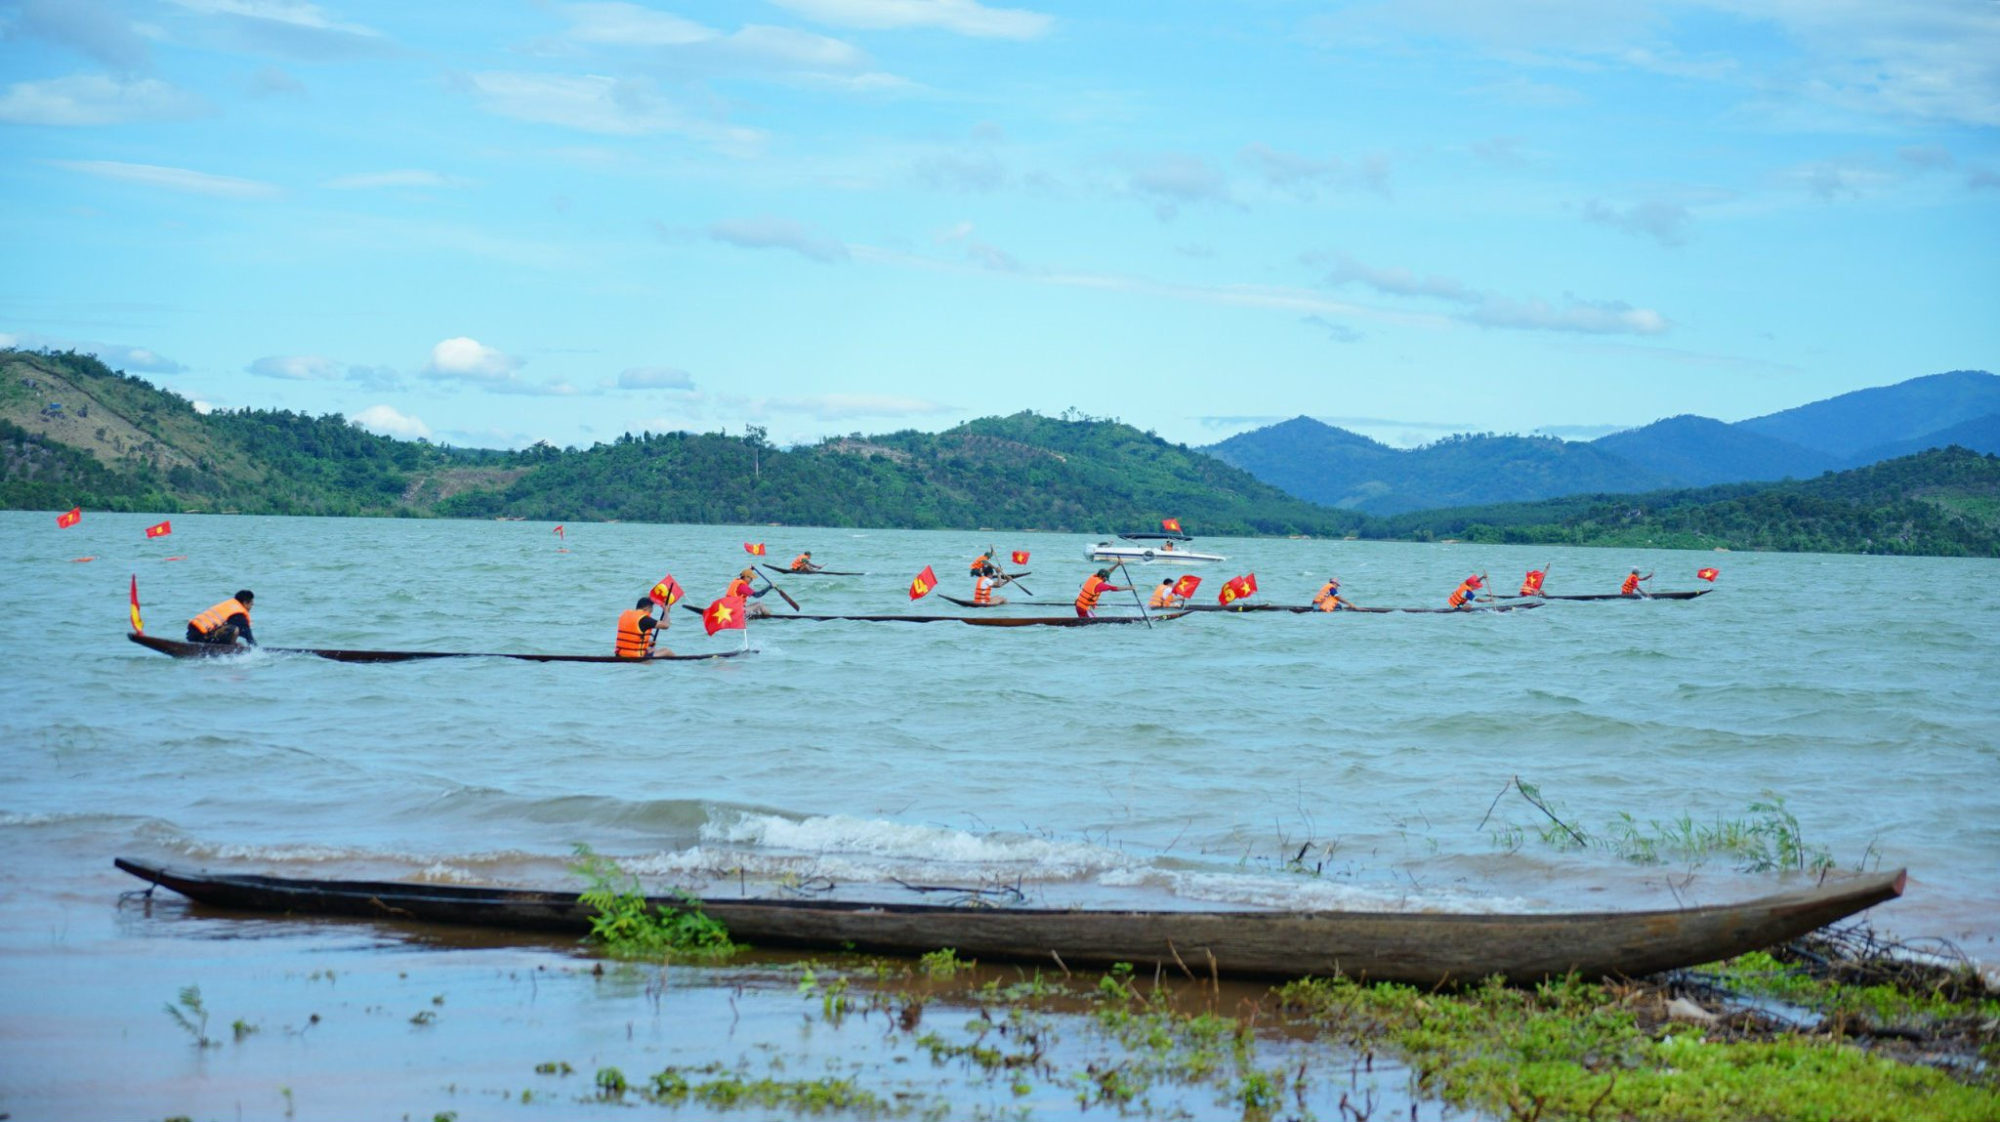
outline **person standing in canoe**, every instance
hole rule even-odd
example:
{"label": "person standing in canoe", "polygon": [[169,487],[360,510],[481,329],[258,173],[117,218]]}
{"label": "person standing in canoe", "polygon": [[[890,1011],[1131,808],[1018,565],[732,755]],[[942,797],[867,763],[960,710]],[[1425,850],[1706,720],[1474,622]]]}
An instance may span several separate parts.
{"label": "person standing in canoe", "polygon": [[1640,586],[1642,581],[1650,581],[1654,574],[1648,573],[1642,577],[1639,573],[1639,569],[1634,566],[1621,585],[1620,594],[1626,596],[1643,596],[1647,595]]}
{"label": "person standing in canoe", "polygon": [[[654,657],[660,624],[653,614],[654,601],[648,596],[639,598],[634,608],[623,612],[618,620],[614,653],[617,658],[642,659]],[[665,650],[665,654],[672,655],[671,650]]]}
{"label": "person standing in canoe", "polygon": [[186,642],[221,645],[233,645],[239,641],[250,646],[257,646],[251,627],[250,612],[255,593],[246,589],[237,591],[232,598],[211,607],[191,619],[187,625]]}
{"label": "person standing in canoe", "polygon": [[1340,584],[1337,578],[1329,578],[1312,600],[1312,606],[1319,611],[1329,612],[1343,610],[1350,610],[1352,606],[1339,595]]}
{"label": "person standing in canoe", "polygon": [[1094,618],[1094,610],[1102,594],[1106,592],[1128,591],[1123,587],[1114,585],[1109,582],[1110,569],[1100,569],[1084,581],[1075,602],[1076,616],[1084,618]]}
{"label": "person standing in canoe", "polygon": [[1163,579],[1160,586],[1152,592],[1148,606],[1153,609],[1168,610],[1180,607],[1186,603],[1185,598],[1174,593],[1175,579],[1170,577]]}
{"label": "person standing in canoe", "polygon": [[1527,571],[1518,594],[1521,597],[1543,597],[1543,585],[1546,579],[1549,565],[1541,569],[1532,569]]}
{"label": "person standing in canoe", "polygon": [[1473,594],[1484,587],[1484,583],[1480,575],[1474,574],[1465,578],[1448,598],[1448,605],[1454,609],[1466,609],[1475,598]]}
{"label": "person standing in canoe", "polygon": [[812,555],[810,551],[803,552],[790,563],[789,571],[797,573],[811,573],[819,571],[822,567],[813,563],[810,559]]}

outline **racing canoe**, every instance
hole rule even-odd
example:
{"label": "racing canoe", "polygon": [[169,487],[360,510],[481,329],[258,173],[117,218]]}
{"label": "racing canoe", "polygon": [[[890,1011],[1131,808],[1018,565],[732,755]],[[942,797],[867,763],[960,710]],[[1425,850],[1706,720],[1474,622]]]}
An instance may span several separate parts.
{"label": "racing canoe", "polygon": [[1710,593],[1714,589],[1699,589],[1697,590],[1656,592],[1643,595],[1615,593],[1568,595],[1542,594],[1541,599],[1555,601],[1603,601],[1622,600],[1629,601],[1652,600],[1691,600]]}
{"label": "racing canoe", "polygon": [[864,572],[844,571],[821,569],[807,571],[803,570],[794,570],[766,564],[761,567],[775,574],[787,576],[815,576],[819,575],[836,576],[864,576],[869,574]]}
{"label": "racing canoe", "polygon": [[167,639],[135,632],[127,632],[132,642],[175,658],[210,658],[239,656],[254,650],[272,654],[307,655],[340,662],[363,663],[383,663],[448,658],[495,658],[537,662],[638,664],[667,661],[692,661],[731,658],[750,653],[748,649],[681,655],[658,655],[645,659],[632,659],[607,656],[513,653],[357,650],[197,644]]}
{"label": "racing canoe", "polygon": [[[1376,614],[1400,613],[1461,615],[1531,609],[1541,605],[1536,602],[1480,605],[1465,608],[1373,607],[1348,607],[1327,615],[1349,613]],[[1315,613],[1319,610],[1309,605],[1254,604],[1233,604],[1229,605],[1190,605],[1181,610],[1200,612],[1229,612],[1233,613],[1286,612],[1297,614]]]}
{"label": "racing canoe", "polygon": [[[1427,987],[1468,984],[1499,974],[1518,984],[1574,973],[1585,978],[1636,977],[1704,963],[1779,944],[1901,895],[1907,874],[1900,871],[1842,879],[1737,903],[1654,911],[1474,914],[1332,911],[1137,911],[1000,908],[786,899],[706,898],[701,907],[738,941],[754,946],[917,956],[950,947],[962,957],[1103,968],[1118,963],[1236,977],[1284,978],[1334,974]],[[411,922],[586,934],[593,912],[575,893],[426,883],[316,880],[178,870],[120,858],[116,867],[210,907],[291,916],[350,916],[391,923]],[[684,906],[677,895],[648,898],[657,906]]]}

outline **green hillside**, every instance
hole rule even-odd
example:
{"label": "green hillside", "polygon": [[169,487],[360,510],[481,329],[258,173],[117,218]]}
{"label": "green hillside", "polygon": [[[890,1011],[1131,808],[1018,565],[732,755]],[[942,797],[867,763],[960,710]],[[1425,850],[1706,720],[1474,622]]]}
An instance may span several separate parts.
{"label": "green hillside", "polygon": [[1364,536],[1424,540],[1447,538],[1484,542],[1886,554],[2000,557],[2000,458],[1952,446],[1806,481],[1731,485],[1629,496],[1592,495],[1529,503],[1415,513],[1371,522]]}

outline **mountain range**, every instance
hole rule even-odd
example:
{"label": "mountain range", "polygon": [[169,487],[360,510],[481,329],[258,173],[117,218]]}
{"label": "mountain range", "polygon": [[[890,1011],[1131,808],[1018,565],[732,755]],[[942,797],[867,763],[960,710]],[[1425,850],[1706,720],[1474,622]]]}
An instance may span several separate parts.
{"label": "mountain range", "polygon": [[2000,452],[2000,375],[1962,369],[1855,392],[1732,424],[1693,415],[1676,416],[1586,442],[1494,434],[1456,436],[1403,451],[1304,415],[1243,434],[1202,449],[1273,485],[1315,503],[1377,515],[1598,493],[1626,493],[1816,476],[1954,444],[1982,452]]}

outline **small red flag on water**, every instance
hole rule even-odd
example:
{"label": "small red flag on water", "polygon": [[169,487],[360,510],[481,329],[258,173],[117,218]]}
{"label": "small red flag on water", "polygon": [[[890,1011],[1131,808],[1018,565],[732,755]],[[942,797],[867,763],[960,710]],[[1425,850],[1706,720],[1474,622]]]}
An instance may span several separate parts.
{"label": "small red flag on water", "polygon": [[82,512],[80,507],[75,507],[70,510],[57,516],[58,527],[66,529],[75,525],[80,521]]}
{"label": "small red flag on water", "polygon": [[649,593],[652,601],[665,607],[671,606],[684,596],[684,591],[672,575],[668,574],[653,586]]}
{"label": "small red flag on water", "polygon": [[741,597],[726,596],[715,600],[703,614],[704,625],[708,634],[712,636],[721,629],[746,629],[747,610]]}
{"label": "small red flag on water", "polygon": [[1712,567],[1706,567],[1698,570],[1696,576],[1700,579],[1713,583],[1719,575],[1719,570]]}
{"label": "small red flag on water", "polygon": [[558,538],[566,540],[565,528],[563,524],[559,524],[554,527],[553,532]]}
{"label": "small red flag on water", "polygon": [[742,544],[746,553],[756,556],[764,556],[767,552],[767,548],[765,543],[752,543],[746,542]]}
{"label": "small red flag on water", "polygon": [[914,601],[927,595],[937,586],[937,580],[932,566],[927,565],[911,582],[909,592],[910,599]]}
{"label": "small red flag on water", "polygon": [[1192,597],[1202,582],[1202,577],[1188,573],[1177,580],[1173,588],[1173,595],[1184,599]]}
{"label": "small red flag on water", "polygon": [[1254,573],[1236,576],[1229,580],[1218,595],[1218,602],[1225,606],[1253,594],[1258,590]]}
{"label": "small red flag on water", "polygon": [[130,593],[130,605],[129,610],[131,623],[135,632],[143,633],[143,624],[140,612],[140,603],[136,583],[136,573],[131,576]]}
{"label": "small red flag on water", "polygon": [[171,534],[172,530],[170,521],[164,521],[160,523],[146,528],[145,534],[148,539],[162,537]]}
{"label": "small red flag on water", "polygon": [[1178,518],[1167,518],[1162,521],[1162,526],[1164,530],[1170,533],[1182,533],[1182,527]]}
{"label": "small red flag on water", "polygon": [[1011,562],[1017,565],[1024,565],[1029,563],[1030,556],[1030,552],[1025,550],[1016,550],[1011,553]]}

